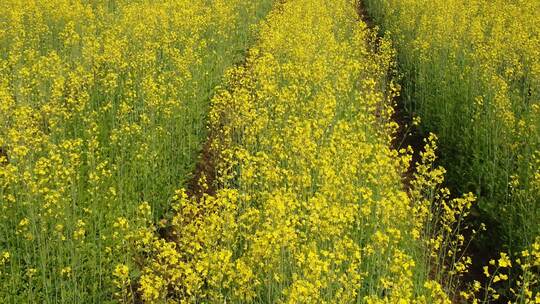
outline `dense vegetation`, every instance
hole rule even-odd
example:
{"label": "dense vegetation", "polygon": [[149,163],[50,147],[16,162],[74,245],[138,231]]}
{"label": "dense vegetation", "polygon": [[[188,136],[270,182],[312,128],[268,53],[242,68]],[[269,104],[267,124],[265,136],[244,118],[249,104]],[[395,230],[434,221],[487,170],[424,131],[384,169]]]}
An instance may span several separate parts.
{"label": "dense vegetation", "polygon": [[[0,303],[488,303],[503,299],[515,303],[539,303],[540,231],[540,24],[540,1],[483,1],[365,0],[364,5],[354,0],[163,0],[7,0],[0,2]],[[496,241],[498,251],[488,265],[478,265],[484,279],[464,281],[473,261],[466,251],[472,239],[485,235]],[[395,121],[398,101],[413,119],[409,122],[424,134],[423,145],[400,148],[401,134],[410,130],[405,121]],[[488,231],[470,224],[471,207],[476,219],[488,221]],[[370,28],[361,13],[368,13],[381,30]]]}
{"label": "dense vegetation", "polygon": [[[466,264],[457,251],[448,255],[441,241],[454,238],[446,229],[430,226],[429,199],[426,192],[435,192],[442,170],[429,171],[429,162],[434,158],[432,141],[425,155],[426,163],[409,198],[403,187],[401,177],[407,169],[410,155],[394,151],[390,145],[396,124],[390,120],[396,85],[387,76],[393,65],[393,52],[386,40],[379,40],[358,19],[355,6],[348,1],[309,0],[279,3],[260,27],[258,42],[251,48],[245,64],[227,71],[225,83],[213,99],[210,124],[214,134],[212,151],[219,158],[217,194],[189,199],[183,190],[178,190],[170,242],[154,242],[151,246],[154,258],[142,277],[143,299],[156,301],[169,297],[197,302],[318,303],[417,301],[422,304],[448,301],[441,285],[429,277],[432,265],[440,278],[446,274],[447,283],[459,275],[459,267],[443,265],[450,259],[457,265]],[[469,197],[445,203],[458,212],[448,215],[444,224],[447,229],[470,205],[473,198]],[[376,50],[369,45],[379,44]]]}
{"label": "dense vegetation", "polygon": [[401,70],[404,74],[404,101],[411,112],[422,117],[422,128],[436,133],[441,138],[441,154],[452,186],[463,191],[472,191],[479,195],[479,205],[483,212],[500,223],[503,240],[512,250],[531,244],[540,233],[540,30],[540,1],[465,1],[461,0],[443,1],[368,1],[370,12],[389,34],[398,50]]}
{"label": "dense vegetation", "polygon": [[483,241],[476,245],[493,250],[507,250],[513,255],[519,255],[522,250],[537,246],[540,233],[540,50],[540,1],[466,1],[460,0],[440,1],[407,0],[367,1],[368,11],[393,41],[399,53],[400,70],[403,74],[403,101],[410,113],[422,117],[421,130],[436,133],[440,138],[442,162],[448,173],[450,187],[462,192],[473,191],[479,198],[480,220],[488,223],[488,231]]}
{"label": "dense vegetation", "polygon": [[205,120],[212,91],[226,68],[238,60],[250,37],[250,26],[270,8],[270,1],[63,1],[29,1],[9,0],[0,2],[0,146],[2,150],[0,166],[0,251],[9,256],[9,263],[0,270],[0,303],[102,303],[113,299],[113,271],[119,262],[137,269],[131,256],[135,254],[123,237],[146,223],[147,212],[152,212],[148,219],[161,219],[177,186],[184,184],[193,169],[196,155],[205,137]]}

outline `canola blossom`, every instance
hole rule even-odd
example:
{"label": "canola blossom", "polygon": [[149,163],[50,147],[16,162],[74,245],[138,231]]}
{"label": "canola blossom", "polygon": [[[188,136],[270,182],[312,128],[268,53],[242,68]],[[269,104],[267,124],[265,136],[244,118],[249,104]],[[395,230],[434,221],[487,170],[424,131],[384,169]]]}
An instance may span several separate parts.
{"label": "canola blossom", "polygon": [[462,0],[440,1],[405,0],[373,1],[367,0],[369,11],[387,33],[397,47],[404,76],[404,95],[410,110],[421,116],[423,121],[422,129],[438,134],[441,138],[441,153],[452,185],[461,191],[473,191],[480,196],[479,206],[485,214],[500,223],[503,242],[514,250],[530,245],[540,233],[540,94],[540,1],[508,1]]}
{"label": "canola blossom", "polygon": [[[148,238],[144,245],[151,258],[140,279],[140,291],[143,301],[150,303],[357,303],[450,303],[450,285],[440,284],[437,279],[458,278],[470,261],[460,258],[459,248],[463,245],[451,229],[458,219],[466,215],[474,199],[471,195],[449,201],[447,190],[439,188],[445,170],[431,166],[435,159],[436,137],[430,136],[410,192],[404,190],[402,176],[407,170],[411,156],[405,151],[396,151],[390,146],[397,124],[390,119],[393,112],[393,99],[399,90],[389,75],[394,68],[394,53],[388,40],[381,40],[358,19],[356,1],[303,0],[277,3],[258,31],[258,40],[251,48],[244,64],[229,70],[224,83],[213,99],[210,114],[211,150],[217,159],[217,185],[207,185],[206,181],[215,179],[201,176],[201,187],[218,187],[215,194],[189,197],[183,188],[177,191],[168,239]],[[432,208],[437,209],[440,204],[445,206],[439,226],[427,225],[436,219],[430,213]],[[438,278],[432,279],[431,268],[437,269]]]}
{"label": "canola blossom", "polygon": [[[488,222],[488,240],[476,246],[486,248],[498,246],[498,250],[509,251],[515,259],[523,259],[519,253],[537,247],[540,234],[540,17],[540,1],[466,0],[433,1],[415,0],[392,0],[378,1],[366,0],[367,11],[382,28],[397,49],[403,80],[403,98],[408,110],[422,117],[422,130],[439,134],[443,164],[449,173],[449,185],[458,191],[474,191],[479,197],[478,210],[482,220]],[[510,283],[504,289],[505,302],[509,300],[521,303],[533,303],[540,300],[540,288],[537,283],[539,273],[532,267],[523,267],[513,264],[522,270],[514,270]],[[522,277],[529,277],[528,286],[523,285]],[[503,300],[484,296],[483,301]]]}
{"label": "canola blossom", "polygon": [[143,263],[135,253],[138,249],[125,239],[142,227],[146,227],[156,218],[161,218],[175,189],[189,178],[205,132],[205,119],[212,90],[227,67],[238,61],[252,34],[250,27],[270,9],[270,1],[190,1],[176,0],[154,1],[130,1],[6,0],[0,2],[0,303],[106,303],[133,297],[133,293],[116,293],[117,285],[135,287],[130,277],[136,274]]}
{"label": "canola blossom", "polygon": [[[511,302],[540,303],[540,235],[538,220],[540,189],[540,59],[538,1],[471,0],[428,1],[420,0],[194,0],[4,0],[0,2],[0,303],[407,303],[430,304]],[[484,265],[474,265],[467,247],[479,233],[469,219],[477,200],[471,191],[479,195],[478,209],[503,225],[501,240],[514,242]],[[398,117],[403,109],[415,117],[411,123],[424,131],[423,147],[400,146],[409,128]],[[480,270],[481,282],[465,277],[472,266]],[[401,100],[406,107],[395,113]],[[460,195],[452,195],[446,183]],[[438,154],[446,168],[439,166]]]}

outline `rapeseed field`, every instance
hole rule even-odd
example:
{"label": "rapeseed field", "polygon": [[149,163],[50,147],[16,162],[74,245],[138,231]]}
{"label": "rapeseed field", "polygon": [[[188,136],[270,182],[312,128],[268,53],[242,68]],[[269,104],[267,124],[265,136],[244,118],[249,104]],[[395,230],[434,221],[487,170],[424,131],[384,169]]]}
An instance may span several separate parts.
{"label": "rapeseed field", "polygon": [[46,0],[5,0],[0,3],[0,303],[374,303],[540,303],[540,53],[538,1],[306,0]]}
{"label": "rapeseed field", "polygon": [[161,219],[176,188],[188,180],[205,133],[205,119],[213,86],[217,84],[227,66],[241,60],[241,54],[253,33],[250,27],[270,8],[270,2],[258,1],[31,1],[8,0],[0,2],[0,246],[0,303],[102,303],[126,299],[126,294],[115,295],[114,272],[120,262],[133,270],[141,268],[142,262],[136,259],[137,249],[126,238],[155,219]]}

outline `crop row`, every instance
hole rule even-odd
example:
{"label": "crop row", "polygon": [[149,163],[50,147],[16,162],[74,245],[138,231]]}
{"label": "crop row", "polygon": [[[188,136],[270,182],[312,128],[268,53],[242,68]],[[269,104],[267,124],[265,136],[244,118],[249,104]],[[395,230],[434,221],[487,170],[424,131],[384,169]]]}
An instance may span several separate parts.
{"label": "crop row", "polygon": [[135,271],[140,265],[132,258],[137,250],[125,238],[162,216],[176,187],[185,183],[193,169],[197,153],[205,136],[205,122],[211,93],[226,67],[239,60],[251,36],[250,26],[269,9],[270,1],[128,1],[8,0],[0,2],[0,303],[105,303],[114,299],[115,271],[120,262]]}
{"label": "crop row", "polygon": [[[440,1],[406,0],[372,1],[366,0],[368,10],[394,44],[399,54],[400,71],[403,75],[403,102],[409,112],[422,118],[421,131],[436,133],[439,137],[443,165],[448,171],[449,186],[459,192],[471,191],[479,197],[476,220],[486,222],[489,230],[473,244],[479,254],[491,259],[497,251],[507,251],[517,259],[522,255],[521,250],[532,250],[538,254],[540,238],[540,14],[540,1],[508,1],[460,0]],[[522,289],[527,276],[518,270],[512,270],[510,278],[513,282],[504,287],[504,295],[511,298],[517,296],[519,302],[533,301],[534,294],[540,297],[539,286],[531,279],[529,288]],[[540,259],[529,267],[539,267]]]}
{"label": "crop row", "polygon": [[412,156],[404,150],[396,151],[391,145],[397,125],[391,119],[397,87],[390,76],[394,68],[394,53],[388,41],[379,39],[358,17],[356,1],[305,0],[279,2],[259,28],[258,40],[251,48],[244,64],[229,70],[224,83],[213,99],[210,113],[211,153],[217,159],[216,178],[202,175],[199,186],[216,193],[189,197],[183,189],[177,191],[167,239],[149,238],[145,247],[151,258],[140,279],[140,291],[144,300],[156,303],[171,301],[222,303],[398,303],[447,303],[459,277],[470,261],[461,256],[462,239],[451,228],[466,215],[474,199],[470,194],[461,199],[449,200],[447,190],[439,188],[445,170],[431,166],[435,158],[436,138],[432,134],[429,138],[410,191],[405,190],[402,180]]}

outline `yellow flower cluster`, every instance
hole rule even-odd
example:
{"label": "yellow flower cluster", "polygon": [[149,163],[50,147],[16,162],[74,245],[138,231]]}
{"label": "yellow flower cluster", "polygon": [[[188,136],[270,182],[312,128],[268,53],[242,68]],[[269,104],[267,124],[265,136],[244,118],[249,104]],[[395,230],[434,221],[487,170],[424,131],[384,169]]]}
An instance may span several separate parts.
{"label": "yellow flower cluster", "polygon": [[[396,151],[390,147],[397,124],[390,119],[398,86],[388,76],[394,69],[394,53],[388,41],[380,39],[358,19],[356,1],[303,0],[279,2],[259,28],[258,41],[251,49],[244,64],[228,71],[225,83],[213,99],[210,115],[212,138],[211,151],[217,159],[217,194],[190,198],[183,189],[176,192],[169,240],[153,237],[147,248],[151,257],[143,271],[139,291],[143,300],[149,303],[253,303],[357,303],[450,303],[448,289],[456,284],[443,285],[429,278],[434,270],[441,280],[445,273],[456,280],[465,270],[470,261],[462,257],[463,236],[452,230],[466,216],[474,198],[470,195],[449,202],[447,189],[439,189],[445,170],[434,168],[436,137],[429,137],[412,193],[405,192],[402,179],[412,158],[406,150]],[[440,217],[427,213],[440,210]]]}
{"label": "yellow flower cluster", "polygon": [[73,1],[69,0],[0,0],[0,237],[0,303],[53,303],[61,300],[67,303],[104,303],[114,300],[117,287],[124,290],[118,294],[121,299],[133,298],[127,269],[136,275],[143,262],[138,254],[143,242],[148,242],[149,224],[153,218],[161,218],[176,187],[188,178],[205,132],[204,125],[209,103],[209,95],[227,67],[234,63],[251,38],[251,25],[269,10],[270,1],[180,0],[114,0]]}
{"label": "yellow flower cluster", "polygon": [[[474,190],[478,195],[480,216],[500,226],[489,237],[515,253],[527,248],[540,234],[540,29],[540,1],[466,0],[433,1],[419,0],[396,0],[378,1],[366,0],[368,11],[387,33],[397,47],[404,78],[404,90],[410,110],[422,116],[422,128],[440,135],[444,166],[450,171],[450,185],[461,191]],[[504,280],[506,276],[496,276],[492,280]]]}
{"label": "yellow flower cluster", "polygon": [[540,194],[538,187],[540,167],[538,160],[540,152],[540,50],[540,1],[470,0],[429,1],[423,0],[398,0],[378,1],[366,0],[370,13],[396,43],[405,76],[404,89],[411,110],[422,117],[424,128],[439,135],[442,139],[441,146],[445,167],[450,171],[450,183],[461,191],[473,190],[480,196],[479,205],[484,214],[499,222],[505,235],[500,236],[505,243],[511,243],[514,251],[530,245],[531,240],[540,234]]}
{"label": "yellow flower cluster", "polygon": [[3,273],[3,269],[9,262],[11,256],[9,252],[7,251],[3,251],[0,256],[0,275],[4,274]]}
{"label": "yellow flower cluster", "polygon": [[[540,275],[538,271],[540,267],[540,237],[534,241],[530,247],[522,251],[515,260],[515,265],[506,253],[500,253],[500,258],[490,260],[489,265],[483,267],[483,271],[486,278],[485,286],[481,290],[481,283],[477,281],[466,291],[461,292],[461,295],[472,303],[490,303],[501,299],[503,296],[510,299],[506,303],[523,303],[532,304],[540,303],[540,291],[537,290],[540,286]],[[519,273],[513,285],[509,288],[502,284],[510,278],[512,271]]]}
{"label": "yellow flower cluster", "polygon": [[[265,22],[250,27],[271,8],[271,0],[137,1],[7,0],[0,2],[0,236],[0,302],[13,303],[105,303],[112,302],[135,303],[251,303],[449,303],[459,279],[471,263],[462,251],[466,243],[460,229],[475,198],[470,194],[451,200],[449,191],[441,187],[445,170],[434,166],[438,138],[430,134],[408,190],[402,184],[412,158],[410,149],[392,149],[397,124],[391,120],[399,86],[394,81],[396,55],[389,40],[379,39],[358,16],[356,0],[318,0],[276,1]],[[216,189],[215,193],[189,196],[185,190],[173,190],[186,182],[205,133],[204,122],[209,107],[210,144],[208,153],[216,158],[216,177],[200,175],[199,189]],[[538,245],[533,246],[518,263],[527,270],[538,266]],[[534,154],[531,170],[535,179],[526,186],[540,192],[540,155]],[[254,33],[258,38],[242,64],[225,72],[226,68],[238,60]],[[523,274],[522,286],[533,286],[537,279]],[[517,196],[523,182],[520,176],[511,182]],[[500,256],[498,268],[512,265],[508,256]],[[210,102],[210,97],[224,73],[225,81]],[[173,200],[171,217],[165,216],[171,196]],[[507,105],[501,92],[501,107]],[[498,282],[507,277],[497,274]]]}

